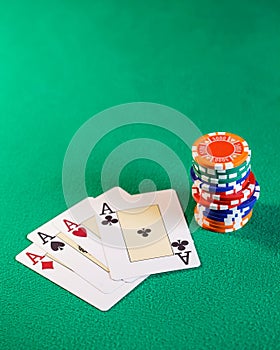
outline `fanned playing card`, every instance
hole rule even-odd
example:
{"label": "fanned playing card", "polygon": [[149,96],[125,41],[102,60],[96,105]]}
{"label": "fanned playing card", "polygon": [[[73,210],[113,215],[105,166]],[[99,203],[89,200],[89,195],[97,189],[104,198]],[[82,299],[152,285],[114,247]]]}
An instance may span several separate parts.
{"label": "fanned playing card", "polygon": [[[88,197],[54,218],[51,222],[59,231],[56,235],[66,243],[70,245],[93,262],[95,263],[107,272],[109,272],[100,236],[98,227],[96,222],[95,213],[93,210],[91,201],[94,197]],[[130,196],[129,194],[119,187],[116,187],[120,195]],[[124,281],[129,283],[135,280],[136,278],[127,279]]]}
{"label": "fanned playing card", "polygon": [[89,198],[86,198],[69,209],[55,217],[52,221],[52,223],[59,231],[58,236],[68,244],[77,246],[80,253],[88,257],[89,258],[107,272],[109,271],[104,254],[103,248],[91,203]]}
{"label": "fanned playing card", "polygon": [[118,188],[114,188],[95,199],[91,199],[96,214],[96,218],[106,257],[111,277],[115,280],[126,279],[144,275],[177,270],[193,268],[199,266],[200,262],[181,207],[175,190],[168,190],[142,194],[134,196],[130,196],[124,193],[120,194]]}
{"label": "fanned playing card", "polygon": [[145,278],[138,279],[132,283],[123,283],[121,287],[109,294],[103,293],[78,275],[59,261],[34,244],[32,244],[16,256],[16,260],[18,261],[27,267],[80,298],[100,310],[107,311],[142,282]]}

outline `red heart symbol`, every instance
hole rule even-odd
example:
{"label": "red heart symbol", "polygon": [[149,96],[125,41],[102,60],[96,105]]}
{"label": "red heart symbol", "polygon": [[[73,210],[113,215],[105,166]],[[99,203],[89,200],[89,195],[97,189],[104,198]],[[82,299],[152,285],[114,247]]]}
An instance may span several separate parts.
{"label": "red heart symbol", "polygon": [[86,229],[81,227],[80,229],[79,227],[79,229],[72,232],[73,235],[81,237],[85,237],[87,236],[87,232]]}

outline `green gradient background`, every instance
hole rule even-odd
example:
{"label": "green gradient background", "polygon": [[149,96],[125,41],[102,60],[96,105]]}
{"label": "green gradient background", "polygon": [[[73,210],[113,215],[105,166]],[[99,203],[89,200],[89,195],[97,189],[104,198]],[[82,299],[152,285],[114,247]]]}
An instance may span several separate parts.
{"label": "green gradient background", "polygon": [[[132,2],[128,1],[27,1],[2,1],[0,8],[0,64],[1,216],[1,322],[0,333],[1,349],[279,349],[279,220],[280,45],[280,3],[272,0],[223,2],[209,0]],[[65,209],[61,178],[62,165],[67,146],[77,129],[91,116],[111,106],[134,101],[149,101],[167,105],[180,111],[192,119],[203,133],[221,130],[232,131],[245,137],[253,151],[253,168],[261,187],[261,199],[256,207],[252,221],[241,231],[228,235],[220,235],[199,229],[193,234],[203,265],[198,269],[152,276],[109,312],[102,313],[14,261],[14,256],[28,245],[26,234]],[[115,146],[129,138],[140,137],[155,138],[171,146],[189,169],[191,158],[190,152],[174,135],[145,126],[132,126],[114,131],[98,144],[88,164],[86,178],[89,195],[101,194],[100,173],[103,160]],[[138,160],[128,165],[122,172],[121,185],[127,190],[137,194],[139,180],[151,177],[160,189],[169,187],[168,176],[160,166],[147,160]],[[192,202],[187,211],[187,218],[191,219]]]}

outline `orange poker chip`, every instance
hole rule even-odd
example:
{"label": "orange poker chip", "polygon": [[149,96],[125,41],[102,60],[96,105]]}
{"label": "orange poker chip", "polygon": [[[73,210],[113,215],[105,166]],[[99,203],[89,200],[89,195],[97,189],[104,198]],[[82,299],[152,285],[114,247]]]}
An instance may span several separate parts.
{"label": "orange poker chip", "polygon": [[204,167],[211,168],[217,170],[222,170],[231,169],[235,167],[239,166],[252,154],[247,143],[244,139],[237,135],[231,133],[225,132],[216,132],[207,134],[201,137],[195,141],[192,147],[192,154],[194,161]]}
{"label": "orange poker chip", "polygon": [[235,218],[237,219],[231,223],[233,224],[229,225],[226,225],[225,223],[211,219],[202,215],[198,212],[197,208],[195,208],[195,213],[196,221],[200,221],[200,222],[208,227],[224,229],[229,229],[236,228],[245,224],[251,218],[252,214],[252,210],[251,209],[250,213],[242,218],[239,219]]}

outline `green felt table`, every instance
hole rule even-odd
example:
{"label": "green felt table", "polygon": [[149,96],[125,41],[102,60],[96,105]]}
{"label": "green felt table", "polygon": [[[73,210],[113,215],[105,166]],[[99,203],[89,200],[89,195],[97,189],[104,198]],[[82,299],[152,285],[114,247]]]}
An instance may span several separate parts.
{"label": "green felt table", "polygon": [[[1,3],[0,18],[0,43],[1,182],[1,322],[0,333],[1,349],[273,349],[279,348],[279,208],[280,46],[280,4],[276,1],[179,1],[53,1],[12,1]],[[101,312],[15,261],[14,257],[29,244],[25,235],[67,208],[62,185],[62,166],[67,147],[76,131],[93,115],[115,105],[143,101],[166,105],[188,116],[202,133],[224,130],[244,136],[253,151],[252,167],[261,186],[261,197],[255,208],[252,220],[240,231],[224,235],[198,229],[192,234],[202,263],[201,268],[151,276],[107,313]],[[188,173],[191,162],[191,151],[185,144],[168,130],[152,125],[139,124],[123,126],[110,132],[93,149],[87,163],[85,181],[88,195],[96,196],[102,193],[101,172],[104,160],[120,144],[138,138],[160,141],[175,152]],[[128,163],[121,171],[118,183],[127,191],[137,194],[142,179],[151,179],[158,189],[171,188],[170,176],[161,163],[141,157]],[[194,204],[191,199],[186,210],[186,218],[191,223]],[[173,172],[177,173],[179,165],[174,163]],[[115,171],[112,161],[111,174]]]}

